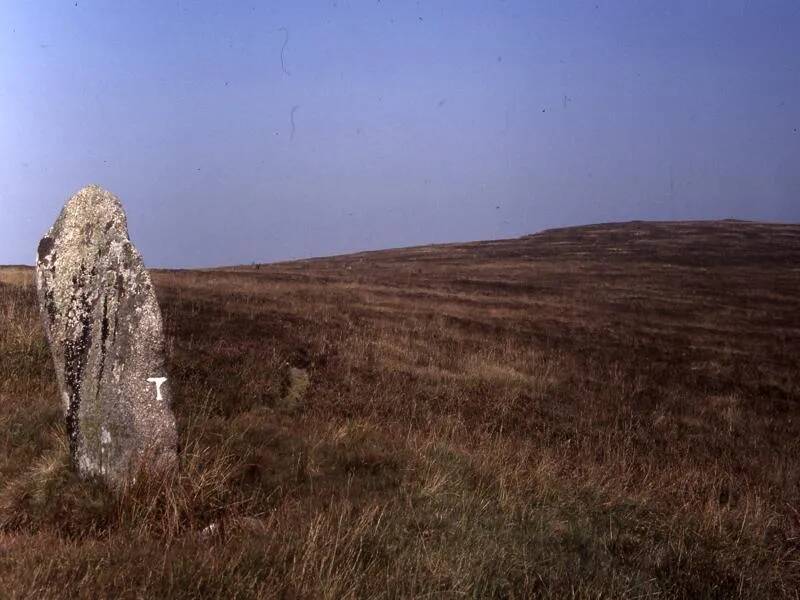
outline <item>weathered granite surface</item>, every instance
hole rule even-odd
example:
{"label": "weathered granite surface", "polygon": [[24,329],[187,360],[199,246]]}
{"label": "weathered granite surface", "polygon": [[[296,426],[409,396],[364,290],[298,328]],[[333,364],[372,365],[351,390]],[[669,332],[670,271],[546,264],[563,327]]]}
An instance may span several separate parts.
{"label": "weathered granite surface", "polygon": [[147,379],[166,377],[162,318],[150,277],[138,252],[129,239],[125,211],[116,196],[97,186],[88,186],[80,190],[67,202],[55,223],[39,243],[36,270],[36,282],[40,307],[61,392],[73,464],[82,476],[98,475],[113,484],[121,483],[145,460],[157,466],[173,463],[176,459],[177,437],[168,381],[158,384]]}

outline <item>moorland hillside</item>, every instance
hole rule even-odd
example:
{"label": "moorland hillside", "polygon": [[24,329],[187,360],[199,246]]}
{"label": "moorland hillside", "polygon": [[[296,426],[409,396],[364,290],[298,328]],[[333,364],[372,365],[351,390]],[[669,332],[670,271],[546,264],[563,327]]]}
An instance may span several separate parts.
{"label": "moorland hillside", "polygon": [[276,264],[153,273],[167,334],[168,365],[181,439],[181,471],[157,475],[144,473],[115,493],[98,482],[77,480],[70,469],[54,372],[38,314],[31,268],[0,267],[0,596],[10,598],[440,598],[473,597],[522,598],[796,598],[800,579],[800,226],[726,221],[610,224],[552,230],[517,239],[399,249]]}

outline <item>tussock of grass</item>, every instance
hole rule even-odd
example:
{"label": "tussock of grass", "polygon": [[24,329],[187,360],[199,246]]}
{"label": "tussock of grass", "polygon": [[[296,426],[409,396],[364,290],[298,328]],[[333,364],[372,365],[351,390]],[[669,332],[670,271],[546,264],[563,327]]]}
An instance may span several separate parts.
{"label": "tussock of grass", "polygon": [[157,537],[167,542],[188,532],[199,531],[220,520],[239,516],[255,503],[255,498],[237,493],[232,481],[242,464],[231,454],[203,447],[194,442],[183,448],[179,467],[152,471],[140,467],[121,489],[110,489],[100,480],[81,481],[71,469],[65,435],[62,429],[54,433],[54,449],[39,458],[29,469],[7,482],[0,490],[0,531],[9,532],[53,531],[68,537],[97,537],[119,532],[138,537]]}

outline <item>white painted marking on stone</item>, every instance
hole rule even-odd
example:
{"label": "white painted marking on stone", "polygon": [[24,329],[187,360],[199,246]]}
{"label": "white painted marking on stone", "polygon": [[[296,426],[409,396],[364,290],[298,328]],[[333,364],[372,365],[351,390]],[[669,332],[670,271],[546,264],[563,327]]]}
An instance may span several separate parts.
{"label": "white painted marking on stone", "polygon": [[165,377],[153,377],[146,380],[156,384],[156,399],[160,401],[163,399],[161,393],[161,385],[168,379]]}

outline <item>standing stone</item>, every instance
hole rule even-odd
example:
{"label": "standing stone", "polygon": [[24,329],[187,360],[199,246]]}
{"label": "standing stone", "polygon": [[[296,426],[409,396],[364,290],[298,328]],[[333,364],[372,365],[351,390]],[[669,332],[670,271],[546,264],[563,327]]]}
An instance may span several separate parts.
{"label": "standing stone", "polygon": [[100,476],[110,483],[119,484],[145,461],[154,466],[170,465],[176,461],[177,437],[168,381],[160,381],[165,377],[164,342],[161,314],[150,277],[138,252],[129,239],[125,213],[118,197],[97,186],[89,186],[80,190],[66,203],[54,225],[39,243],[36,272],[38,299],[63,401],[72,462],[82,476]]}

